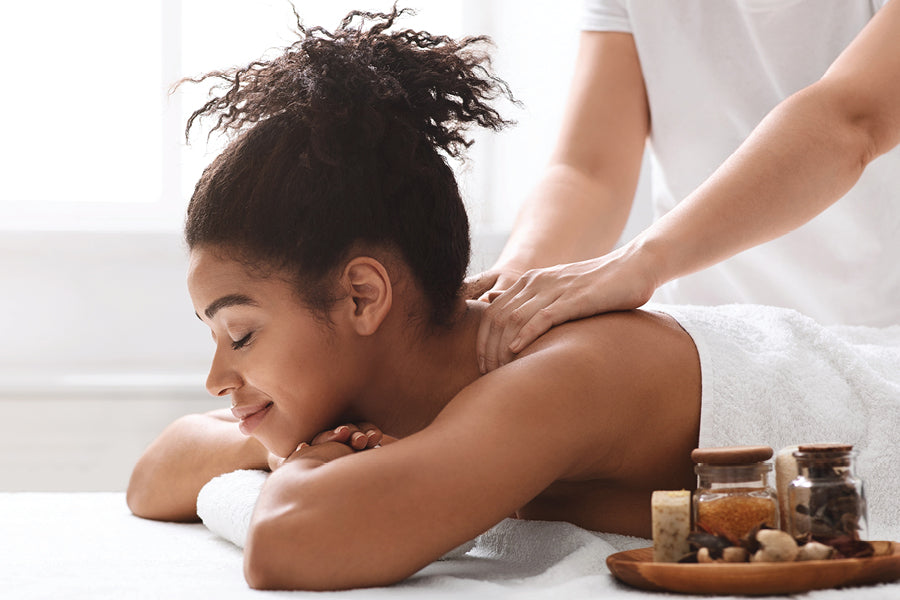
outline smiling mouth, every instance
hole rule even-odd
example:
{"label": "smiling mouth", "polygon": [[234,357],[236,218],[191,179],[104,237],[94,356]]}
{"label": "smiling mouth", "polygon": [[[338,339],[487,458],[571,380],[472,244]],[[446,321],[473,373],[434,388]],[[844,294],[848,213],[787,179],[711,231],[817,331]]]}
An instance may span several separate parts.
{"label": "smiling mouth", "polygon": [[272,402],[252,406],[242,407],[237,406],[232,408],[232,414],[240,421],[239,426],[240,431],[245,435],[250,435],[262,422],[271,408],[275,404]]}

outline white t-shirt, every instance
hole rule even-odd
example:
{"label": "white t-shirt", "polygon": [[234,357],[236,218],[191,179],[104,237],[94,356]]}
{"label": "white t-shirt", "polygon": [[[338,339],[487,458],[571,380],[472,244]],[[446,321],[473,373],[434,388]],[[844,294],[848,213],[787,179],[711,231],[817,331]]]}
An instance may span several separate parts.
{"label": "white t-shirt", "polygon": [[[586,0],[583,29],[628,32],[633,34],[647,90],[651,114],[651,191],[656,219],[702,183],[740,144],[769,111],[789,95],[817,81],[886,0]],[[872,161],[853,190],[810,222],[783,237],[747,251],[706,270],[670,283],[658,291],[655,301],[686,304],[754,303],[794,308],[823,323],[863,324],[881,326],[900,323],[900,147]]]}

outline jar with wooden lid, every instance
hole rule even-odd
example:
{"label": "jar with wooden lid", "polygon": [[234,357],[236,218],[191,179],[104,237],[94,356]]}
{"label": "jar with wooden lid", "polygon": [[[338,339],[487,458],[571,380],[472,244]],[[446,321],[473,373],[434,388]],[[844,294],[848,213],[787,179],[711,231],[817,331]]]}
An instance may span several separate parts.
{"label": "jar with wooden lid", "polygon": [[788,530],[796,538],[806,540],[812,539],[827,544],[843,538],[853,540],[865,539],[866,521],[866,504],[862,480],[855,474],[855,452],[850,444],[809,444],[799,446],[793,455],[797,462],[798,475],[788,486],[789,503]]}
{"label": "jar with wooden lid", "polygon": [[696,448],[691,455],[699,482],[693,500],[693,516],[696,529],[723,536],[736,543],[754,529],[763,525],[774,528],[779,526],[778,506],[776,493],[769,483],[769,474],[773,467],[768,461],[773,455],[772,447],[765,446],[733,446],[734,447]]}

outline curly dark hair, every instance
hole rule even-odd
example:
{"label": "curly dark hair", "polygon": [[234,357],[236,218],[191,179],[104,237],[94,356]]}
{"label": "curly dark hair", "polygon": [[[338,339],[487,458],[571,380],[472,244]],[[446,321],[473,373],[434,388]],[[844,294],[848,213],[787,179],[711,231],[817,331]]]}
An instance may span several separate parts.
{"label": "curly dark hair", "polygon": [[464,128],[473,122],[496,131],[510,123],[488,104],[502,95],[516,103],[506,84],[491,73],[484,35],[457,40],[414,30],[388,31],[405,11],[394,6],[390,13],[350,12],[332,33],[320,27],[305,28],[296,12],[299,39],[272,60],[258,60],[244,67],[212,72],[188,81],[220,80],[220,95],[214,96],[188,119],[186,136],[197,118],[218,117],[212,130],[239,134],[203,172],[187,209],[185,235],[189,248],[207,245],[224,249],[247,264],[285,269],[294,274],[300,296],[313,308],[325,313],[335,298],[322,279],[338,267],[351,248],[360,243],[393,249],[406,261],[430,305],[429,319],[432,324],[445,324],[459,295],[469,259],[470,247],[467,215],[447,157],[457,157],[472,142],[464,136]]}

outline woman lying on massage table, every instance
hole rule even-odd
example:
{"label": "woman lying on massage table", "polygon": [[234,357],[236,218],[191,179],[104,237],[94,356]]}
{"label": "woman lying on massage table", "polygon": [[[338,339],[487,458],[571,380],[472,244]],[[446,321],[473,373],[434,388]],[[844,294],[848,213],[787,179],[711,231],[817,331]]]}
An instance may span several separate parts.
{"label": "woman lying on massage table", "polygon": [[[370,16],[361,24],[348,17],[337,31],[301,30],[301,39],[277,58],[216,76],[231,83],[225,94],[211,100],[190,118],[217,116],[216,128],[240,133],[203,173],[188,207],[186,235],[191,254],[188,283],[196,314],[210,329],[216,347],[206,387],[214,396],[230,397],[232,410],[184,417],[167,428],[137,463],[126,496],[134,514],[153,519],[192,520],[198,491],[210,478],[237,469],[274,467],[256,506],[245,551],[245,577],[254,588],[335,589],[396,583],[513,513],[525,519],[566,520],[589,529],[649,537],[649,497],[652,490],[690,488],[695,483],[689,453],[697,445],[701,407],[701,371],[695,342],[670,315],[641,311],[613,313],[569,323],[551,330],[508,365],[480,377],[474,345],[484,303],[465,301],[461,289],[470,253],[467,218],[453,174],[445,159],[468,145],[460,129],[471,122],[497,130],[507,123],[487,103],[508,91],[490,72],[478,38],[455,40],[407,31],[389,32],[397,12]],[[375,448],[383,433],[401,440]]]}

